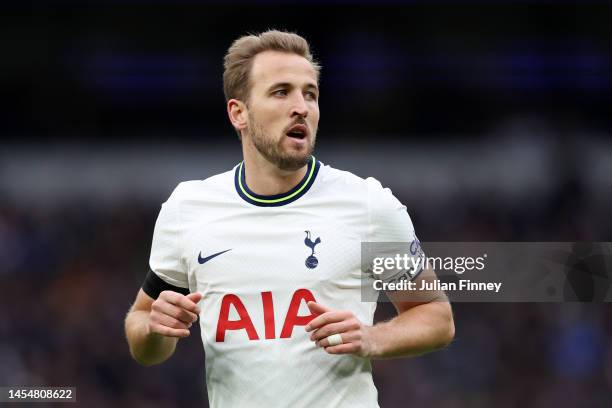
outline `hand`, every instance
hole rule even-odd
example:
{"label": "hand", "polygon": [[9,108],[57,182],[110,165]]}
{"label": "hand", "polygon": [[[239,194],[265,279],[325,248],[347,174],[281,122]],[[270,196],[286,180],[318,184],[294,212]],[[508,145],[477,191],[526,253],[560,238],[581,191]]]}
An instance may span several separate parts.
{"label": "hand", "polygon": [[202,293],[192,293],[186,296],[173,291],[162,291],[159,296],[152,304],[148,324],[148,329],[150,333],[171,337],[178,337],[183,338],[189,336],[190,332],[189,330],[200,314],[200,308],[196,305],[202,298]]}
{"label": "hand", "polygon": [[[351,311],[338,310],[334,310],[312,301],[307,304],[312,314],[318,315],[305,327],[307,332],[311,332],[310,339],[316,342],[317,347],[323,347],[326,352],[330,354],[354,354],[363,357],[369,357],[372,353],[372,344],[370,332],[371,327],[362,324]],[[342,338],[343,343],[338,345],[330,346],[327,337],[334,334],[340,334]]]}

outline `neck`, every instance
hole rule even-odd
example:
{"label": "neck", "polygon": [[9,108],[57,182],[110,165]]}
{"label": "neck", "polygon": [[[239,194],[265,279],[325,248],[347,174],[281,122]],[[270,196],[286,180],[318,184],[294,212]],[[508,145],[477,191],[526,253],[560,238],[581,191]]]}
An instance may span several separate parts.
{"label": "neck", "polygon": [[246,182],[250,190],[259,195],[273,195],[282,194],[290,190],[298,184],[306,174],[307,168],[307,164],[296,171],[283,170],[268,161],[258,152],[255,154],[244,154],[245,174]]}

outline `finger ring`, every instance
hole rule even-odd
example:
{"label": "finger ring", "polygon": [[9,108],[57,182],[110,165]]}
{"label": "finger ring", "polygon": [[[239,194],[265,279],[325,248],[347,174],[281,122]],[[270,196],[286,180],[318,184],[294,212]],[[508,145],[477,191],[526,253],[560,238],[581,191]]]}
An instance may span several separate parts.
{"label": "finger ring", "polygon": [[343,344],[343,340],[340,334],[335,334],[331,335],[326,338],[328,342],[329,346],[333,346],[341,344]]}

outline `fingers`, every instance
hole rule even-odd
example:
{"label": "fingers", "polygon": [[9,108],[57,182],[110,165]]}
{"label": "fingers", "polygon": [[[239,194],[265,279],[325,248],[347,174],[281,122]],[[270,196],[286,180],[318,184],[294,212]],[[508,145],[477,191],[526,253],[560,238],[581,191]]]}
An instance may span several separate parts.
{"label": "fingers", "polygon": [[186,329],[177,329],[165,326],[158,324],[150,323],[150,329],[151,333],[153,333],[169,337],[175,337],[184,338],[189,336],[190,332]]}
{"label": "fingers", "polygon": [[192,327],[192,323],[185,323],[170,316],[158,313],[151,313],[149,320],[149,332],[157,334],[172,337],[187,337],[190,333],[189,329]]}
{"label": "fingers", "polygon": [[325,338],[316,342],[316,346],[323,348],[324,351],[329,354],[355,354],[363,357],[368,355],[368,349],[366,346],[367,343],[363,337],[363,333],[359,330],[353,330],[355,331],[345,332],[340,334],[342,340],[342,344],[330,346],[328,339]]}
{"label": "fingers", "polygon": [[159,324],[165,327],[176,329],[183,329],[187,330],[191,328],[192,323],[185,323],[170,316],[162,314],[158,314],[151,316],[150,321],[153,324]]}
{"label": "fingers", "polygon": [[[158,299],[161,298],[167,302],[175,305],[198,315],[200,314],[200,309],[192,299],[187,296],[181,294],[173,291],[162,291]],[[197,299],[196,293],[191,294],[193,298]],[[201,299],[201,293],[200,296]]]}
{"label": "fingers", "polygon": [[158,303],[154,303],[151,308],[160,314],[169,316],[186,324],[191,324],[197,320],[197,315],[189,311],[176,306],[170,303],[165,303],[162,302]]}
{"label": "fingers", "polygon": [[327,324],[311,333],[310,338],[311,340],[316,341],[323,339],[333,334],[342,334],[349,331],[359,329],[360,325],[357,319],[352,319],[344,320],[340,322]]}
{"label": "fingers", "polygon": [[[317,315],[305,327],[306,332],[311,332],[310,339],[315,342],[317,347],[321,347],[329,354],[355,354],[361,356],[367,356],[371,354],[371,344],[369,332],[357,317],[352,312],[344,310],[335,310],[315,302],[308,302],[307,304],[312,314]],[[331,347],[327,338],[335,334],[340,334],[343,343]]]}
{"label": "fingers", "polygon": [[[360,338],[360,334],[356,331],[349,331],[351,332],[336,333],[341,335],[342,340],[342,344],[347,344],[353,341],[361,339]],[[334,346],[330,346],[329,342],[327,337],[325,337],[320,340],[316,341],[317,342],[315,344],[319,347],[327,348],[328,347],[336,347]]]}
{"label": "fingers", "polygon": [[329,354],[355,354],[359,353],[361,347],[359,343],[353,342],[354,343],[349,343],[332,346],[325,347],[324,350]]}
{"label": "fingers", "polygon": [[176,292],[170,291],[163,291],[151,306],[151,312],[149,316],[149,330],[153,333],[165,336],[174,337],[185,337],[189,336],[189,330],[198,317],[200,310],[196,303],[202,299],[202,293],[193,293],[186,296]]}
{"label": "fingers", "polygon": [[332,309],[315,302],[311,301],[307,302],[307,305],[312,314],[321,314],[323,313],[332,311]]}
{"label": "fingers", "polygon": [[192,302],[197,304],[202,298],[203,296],[202,294],[198,292],[194,292],[187,295],[186,297],[192,301]]}
{"label": "fingers", "polygon": [[316,317],[312,320],[306,325],[305,330],[308,332],[318,329],[328,324],[333,323],[339,322],[353,317],[352,313],[348,311],[328,311]]}

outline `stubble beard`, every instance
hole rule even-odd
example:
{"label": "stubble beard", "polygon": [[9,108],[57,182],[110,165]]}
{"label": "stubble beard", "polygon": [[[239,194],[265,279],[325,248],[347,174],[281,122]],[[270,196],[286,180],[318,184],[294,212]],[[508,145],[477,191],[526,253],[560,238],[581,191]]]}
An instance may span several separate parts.
{"label": "stubble beard", "polygon": [[316,138],[316,134],[312,134],[312,142],[308,144],[305,152],[287,152],[282,148],[283,136],[276,143],[271,137],[267,137],[263,128],[249,112],[249,132],[253,144],[258,151],[266,160],[275,165],[281,170],[292,171],[296,171],[309,163],[311,159],[314,148],[314,142]]}

